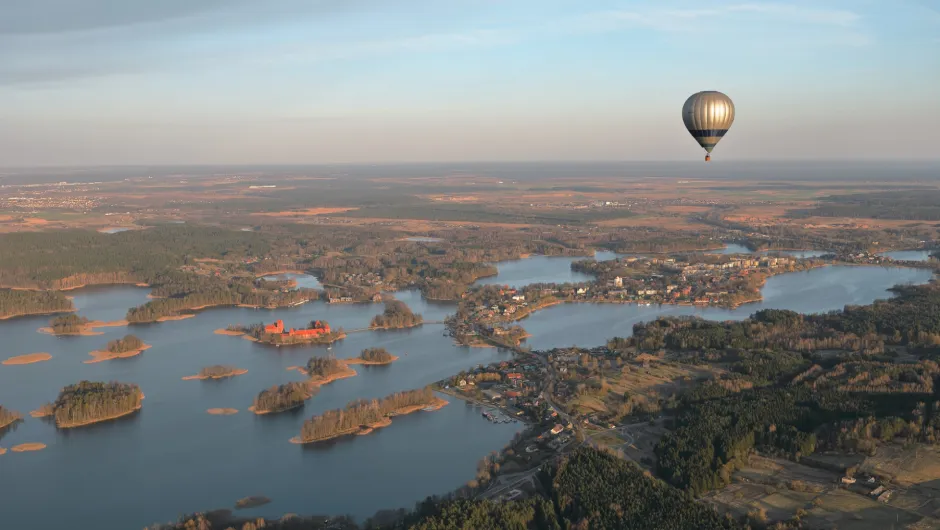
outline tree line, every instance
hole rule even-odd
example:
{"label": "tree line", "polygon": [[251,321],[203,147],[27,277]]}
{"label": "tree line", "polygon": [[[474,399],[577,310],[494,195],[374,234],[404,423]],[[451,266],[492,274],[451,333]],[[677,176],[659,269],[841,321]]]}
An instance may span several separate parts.
{"label": "tree line", "polygon": [[374,329],[397,328],[406,328],[416,326],[423,322],[423,318],[421,314],[413,313],[409,307],[403,302],[396,300],[392,300],[385,303],[385,308],[382,314],[374,316],[369,327]]}
{"label": "tree line", "polygon": [[278,386],[273,386],[260,392],[254,399],[253,405],[255,413],[273,413],[280,412],[300,407],[314,394],[314,390],[310,388],[308,384],[297,382],[291,382]]}
{"label": "tree line", "polygon": [[81,317],[75,314],[69,314],[56,317],[50,322],[50,326],[55,335],[78,333],[84,330],[90,322],[89,318]]}
{"label": "tree line", "polygon": [[111,353],[121,353],[138,350],[144,347],[144,342],[139,338],[133,335],[129,334],[120,339],[116,339],[108,342],[105,350]]}
{"label": "tree line", "polygon": [[52,406],[53,416],[58,427],[67,427],[102,421],[126,414],[140,408],[142,401],[142,392],[137,384],[128,384],[116,382],[105,383],[99,382],[82,381],[76,384],[67,386],[61,390]]}
{"label": "tree line", "polygon": [[0,435],[2,435],[5,429],[11,425],[22,420],[22,416],[17,412],[6,408],[0,405]]}
{"label": "tree line", "polygon": [[16,316],[34,314],[40,314],[71,311],[75,309],[72,301],[59,291],[31,291],[0,288],[0,319]]}
{"label": "tree line", "polygon": [[331,355],[327,357],[311,357],[305,365],[305,370],[310,377],[314,377],[327,378],[335,374],[343,372],[347,370],[346,364]]}
{"label": "tree line", "polygon": [[434,403],[435,397],[431,387],[421,389],[395,393],[380,400],[359,400],[351,402],[343,409],[331,410],[307,420],[302,426],[300,440],[304,443],[319,441],[354,432],[362,426],[378,422],[385,418],[390,414],[407,407],[430,405]]}
{"label": "tree line", "polygon": [[374,348],[367,348],[362,350],[359,357],[364,361],[376,363],[388,363],[393,361],[394,356],[384,348],[380,347],[376,347]]}
{"label": "tree line", "polygon": [[729,516],[720,514],[707,505],[697,502],[682,492],[652,477],[632,463],[606,452],[584,446],[576,450],[557,464],[547,464],[535,477],[539,489],[546,493],[523,500],[503,502],[470,499],[460,496],[430,497],[420,502],[410,511],[401,510],[396,516],[369,519],[360,527],[347,518],[304,517],[300,516],[275,520],[231,521],[218,512],[191,515],[172,525],[154,526],[150,530],[210,530],[226,528],[281,530],[323,530],[329,527],[340,530],[576,530],[580,529],[603,530],[693,529],[698,530],[744,530],[747,526]]}

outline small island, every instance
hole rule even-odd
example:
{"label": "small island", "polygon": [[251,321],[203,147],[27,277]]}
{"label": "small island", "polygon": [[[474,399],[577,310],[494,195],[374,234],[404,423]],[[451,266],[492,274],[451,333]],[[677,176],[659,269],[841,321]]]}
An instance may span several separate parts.
{"label": "small island", "polygon": [[152,346],[146,344],[139,338],[133,335],[127,335],[123,338],[110,341],[104,350],[89,352],[93,359],[85,361],[85,365],[109,360],[135,357]]}
{"label": "small island", "polygon": [[421,410],[437,410],[449,403],[436,396],[429,386],[422,389],[396,393],[380,400],[359,400],[351,402],[343,409],[335,409],[313,417],[304,423],[299,436],[291,439],[292,443],[303,444],[319,442],[348,435],[364,435],[370,433],[375,429],[391,425],[391,417],[408,414]]}
{"label": "small island", "polygon": [[32,452],[41,450],[47,447],[44,443],[25,443],[13,447],[10,449],[14,452],[20,453],[25,452]]}
{"label": "small island", "polygon": [[196,380],[223,379],[242,375],[248,373],[248,369],[240,369],[232,366],[222,365],[214,365],[202,368],[198,374],[190,376],[183,377],[182,380]]}
{"label": "small island", "polygon": [[68,314],[66,315],[58,316],[51,320],[49,328],[41,328],[40,331],[58,336],[78,335],[79,336],[99,335],[103,332],[95,332],[90,325],[91,321],[85,317],[81,317],[75,314]]}
{"label": "small island", "polygon": [[103,332],[95,331],[96,328],[105,327],[114,327],[125,326],[128,324],[125,320],[109,322],[93,321],[75,314],[69,314],[56,317],[50,323],[49,327],[40,328],[38,332],[59,336],[92,336],[104,334]]}
{"label": "small island", "polygon": [[332,330],[327,322],[318,320],[310,322],[309,327],[301,329],[287,328],[282,320],[278,320],[273,324],[258,324],[250,326],[235,325],[223,330],[215,330],[216,334],[236,336],[242,335],[246,338],[258,342],[277,346],[290,345],[331,344],[346,337],[345,331],[341,328]]}
{"label": "small island", "polygon": [[5,429],[23,420],[22,416],[17,412],[8,409],[0,405],[0,434]]}
{"label": "small island", "polygon": [[51,407],[52,415],[58,428],[72,428],[115,419],[133,413],[142,407],[143,394],[138,385],[115,382],[109,383],[82,381],[76,384],[65,387]]}
{"label": "small island", "polygon": [[379,347],[377,348],[366,348],[361,352],[359,357],[342,361],[343,362],[348,365],[358,364],[365,365],[387,365],[399,359],[399,357],[393,355],[384,348]]}
{"label": "small island", "polygon": [[312,357],[303,368],[297,370],[309,377],[308,384],[315,387],[325,385],[337,380],[356,376],[357,372],[348,366],[346,361],[339,360],[332,356],[327,357]]}
{"label": "small island", "polygon": [[238,410],[233,408],[212,408],[207,410],[207,413],[211,415],[233,415],[238,413]]}
{"label": "small island", "polygon": [[273,502],[269,498],[262,496],[251,496],[239,500],[236,502],[235,507],[237,509],[247,509],[256,507],[264,505]]}
{"label": "small island", "polygon": [[312,398],[317,388],[305,383],[291,382],[278,386],[274,386],[259,393],[249,410],[259,415],[283,412],[295,409],[303,406],[306,400]]}
{"label": "small island", "polygon": [[423,319],[422,315],[413,313],[409,307],[403,302],[396,300],[386,301],[384,312],[376,316],[371,320],[370,329],[378,330],[399,329],[409,328],[419,326],[423,323]]}
{"label": "small island", "polygon": [[47,361],[53,357],[48,353],[33,353],[24,355],[12,357],[7,359],[2,362],[3,365],[24,365]]}

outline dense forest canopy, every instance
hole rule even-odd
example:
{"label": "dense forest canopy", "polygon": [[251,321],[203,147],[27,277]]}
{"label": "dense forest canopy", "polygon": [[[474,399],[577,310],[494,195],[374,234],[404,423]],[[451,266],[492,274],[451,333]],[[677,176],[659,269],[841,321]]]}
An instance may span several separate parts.
{"label": "dense forest canopy", "polygon": [[2,435],[5,428],[14,423],[22,420],[22,417],[19,413],[6,408],[0,405],[0,435]]}
{"label": "dense forest canopy", "polygon": [[368,362],[381,363],[393,362],[394,356],[384,348],[380,347],[376,347],[374,348],[365,348],[360,354],[361,359]]}
{"label": "dense forest canopy", "polygon": [[113,382],[109,383],[82,381],[76,384],[65,387],[60,393],[53,406],[54,417],[57,427],[67,427],[81,425],[114,418],[131,412],[140,408],[142,401],[142,393],[138,385]]}
{"label": "dense forest canopy", "polygon": [[263,234],[192,225],[164,225],[142,230],[135,230],[112,234],[104,234],[90,231],[76,230],[0,234],[0,286],[57,289],[97,283],[122,283],[136,281],[148,282],[152,277],[169,269],[177,268],[193,258],[223,258],[235,256],[260,256],[270,252],[271,244]]}
{"label": "dense forest canopy", "polygon": [[354,432],[363,426],[381,421],[390,413],[409,407],[431,405],[435,399],[434,394],[430,387],[422,389],[396,393],[380,400],[359,400],[351,402],[343,409],[331,410],[307,420],[302,426],[300,440],[305,443],[312,442]]}
{"label": "dense forest canopy", "polygon": [[306,373],[312,377],[327,378],[335,374],[343,372],[347,370],[346,364],[331,355],[327,357],[311,357],[305,366]]}
{"label": "dense forest canopy", "polygon": [[255,413],[271,413],[280,412],[296,408],[302,406],[306,400],[313,396],[314,390],[304,383],[295,382],[291,382],[278,386],[273,386],[260,392],[254,400],[253,406]]}
{"label": "dense forest canopy", "polygon": [[413,313],[409,307],[403,302],[396,300],[392,300],[385,303],[385,308],[383,313],[374,317],[370,324],[370,328],[403,328],[412,327],[422,323],[423,319],[422,315]]}
{"label": "dense forest canopy", "polygon": [[57,291],[49,292],[42,292],[18,290],[0,288],[0,319],[20,315],[62,312],[75,310],[72,302],[62,293]]}
{"label": "dense forest canopy", "polygon": [[90,320],[75,314],[69,314],[56,317],[50,321],[50,326],[54,334],[69,334],[82,332],[90,321]]}
{"label": "dense forest canopy", "polygon": [[829,196],[812,209],[791,210],[788,214],[795,218],[814,216],[831,217],[918,220],[935,221],[940,220],[940,191],[927,189],[912,191],[883,191],[876,193],[866,193]]}
{"label": "dense forest canopy", "polygon": [[105,350],[111,353],[123,353],[138,350],[145,346],[143,341],[139,338],[129,334],[121,339],[116,339],[108,342]]}

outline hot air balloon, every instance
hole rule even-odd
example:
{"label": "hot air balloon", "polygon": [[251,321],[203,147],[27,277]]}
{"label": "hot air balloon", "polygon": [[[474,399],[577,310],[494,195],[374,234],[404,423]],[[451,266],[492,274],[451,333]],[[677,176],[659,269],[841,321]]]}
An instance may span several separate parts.
{"label": "hot air balloon", "polygon": [[685,125],[691,135],[706,151],[706,162],[710,161],[710,153],[730,128],[734,120],[735,112],[734,104],[729,97],[719,91],[703,91],[690,96],[683,106],[682,117]]}

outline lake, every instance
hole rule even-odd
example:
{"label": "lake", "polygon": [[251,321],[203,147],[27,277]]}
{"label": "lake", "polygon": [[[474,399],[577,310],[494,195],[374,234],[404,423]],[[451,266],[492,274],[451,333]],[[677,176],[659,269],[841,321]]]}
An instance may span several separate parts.
{"label": "lake", "polygon": [[[497,276],[480,279],[473,285],[508,285],[516,288],[535,283],[572,283],[589,282],[594,280],[593,276],[571,270],[571,263],[585,259],[585,257],[565,257],[537,255],[527,258],[496,263],[498,270]],[[605,261],[617,258],[618,254],[608,251],[598,251],[593,258],[598,261]]]}
{"label": "lake", "polygon": [[928,261],[930,258],[930,254],[934,251],[928,250],[903,250],[899,251],[882,252],[881,255],[900,261]]}
{"label": "lake", "polygon": [[815,250],[773,250],[753,251],[747,247],[739,244],[728,244],[725,248],[707,252],[710,254],[721,254],[725,255],[736,254],[776,254],[794,257],[802,259],[818,257],[827,254],[827,251]]}
{"label": "lake", "polygon": [[[493,424],[481,417],[479,410],[449,397],[450,405],[436,412],[421,412],[395,419],[392,425],[369,435],[313,446],[298,446],[289,443],[307,417],[361,398],[379,398],[396,391],[421,387],[470,367],[508,358],[497,349],[456,347],[439,324],[407,330],[355,333],[331,347],[273,348],[212,332],[231,324],[283,319],[288,326],[301,326],[315,319],[326,319],[333,327],[362,328],[384,308],[381,304],[333,304],[313,302],[294,308],[274,310],[227,308],[205,310],[192,319],[126,328],[103,328],[101,336],[56,338],[36,332],[50,317],[28,317],[0,322],[0,358],[46,351],[54,357],[48,362],[22,366],[0,366],[0,404],[25,414],[56,397],[61,387],[84,379],[138,383],[146,395],[143,410],[133,416],[80,429],[60,431],[43,421],[30,418],[0,440],[3,448],[34,441],[49,445],[42,452],[0,455],[0,487],[4,524],[12,528],[47,529],[74,527],[123,530],[173,520],[180,514],[233,506],[237,499],[252,495],[270,496],[273,503],[238,513],[275,516],[285,513],[353,514],[361,521],[381,509],[409,508],[429,495],[449,492],[473,478],[478,460],[508,443],[522,424]],[[661,315],[696,314],[709,318],[740,319],[765,306],[808,312],[826,311],[889,296],[885,289],[897,283],[921,283],[931,279],[929,270],[868,267],[829,267],[771,278],[763,291],[765,302],[732,310],[670,306],[567,304],[542,310],[520,323],[533,334],[528,343],[537,348],[602,345],[608,337],[630,335],[634,323]],[[355,357],[365,347],[384,347],[401,358],[388,367],[355,367],[359,375],[327,385],[300,412],[258,417],[246,411],[256,393],[265,388],[302,378],[286,367],[303,364],[312,355],[334,354],[339,358]],[[81,315],[98,320],[120,320],[128,307],[146,302],[147,288],[107,287],[71,291]],[[497,283],[551,281],[569,277],[571,258],[532,258],[520,262],[502,263]],[[89,352],[130,331],[154,347],[136,358],[83,365]],[[440,320],[455,309],[452,304],[423,301],[415,290],[395,294],[427,320]],[[181,381],[211,364],[228,364],[249,370],[247,374],[226,381]],[[232,416],[210,416],[205,409],[233,407],[241,412]]]}

